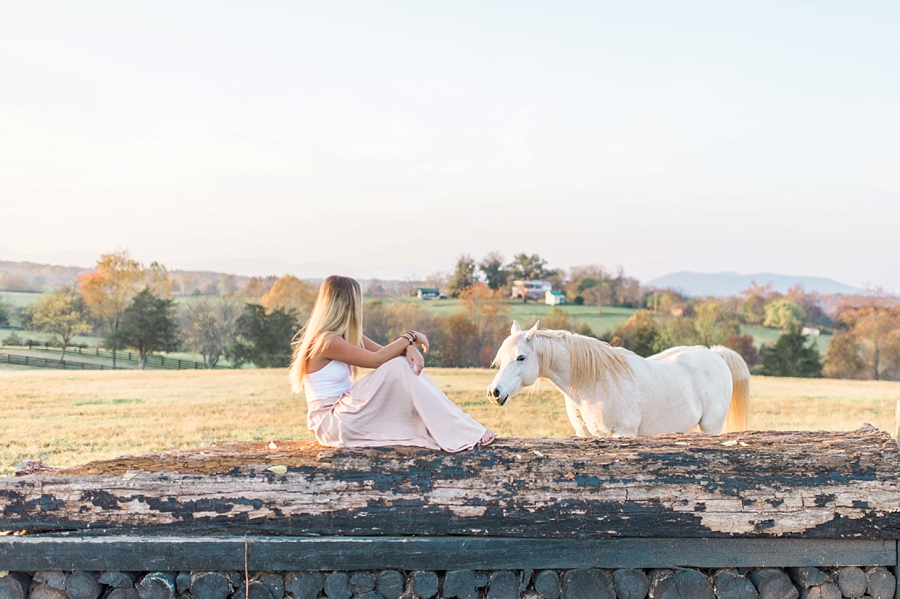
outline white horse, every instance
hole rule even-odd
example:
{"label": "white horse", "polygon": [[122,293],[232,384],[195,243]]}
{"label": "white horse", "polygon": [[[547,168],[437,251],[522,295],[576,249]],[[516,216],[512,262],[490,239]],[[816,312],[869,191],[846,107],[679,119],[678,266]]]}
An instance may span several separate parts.
{"label": "white horse", "polygon": [[578,436],[639,436],[689,431],[697,426],[705,433],[718,434],[724,431],[745,430],[747,426],[750,375],[747,365],[739,354],[725,347],[675,347],[648,358],[641,357],[626,349],[613,347],[604,342],[565,331],[539,330],[538,323],[526,332],[514,321],[510,335],[503,343],[494,361],[500,369],[487,391],[488,398],[499,407],[524,387],[534,384],[539,377],[549,379],[564,395],[569,418]]}

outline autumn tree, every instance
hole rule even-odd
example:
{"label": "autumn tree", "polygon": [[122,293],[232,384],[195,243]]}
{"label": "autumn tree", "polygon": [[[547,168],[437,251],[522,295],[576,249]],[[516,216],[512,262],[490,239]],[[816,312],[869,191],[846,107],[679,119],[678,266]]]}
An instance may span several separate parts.
{"label": "autumn tree", "polygon": [[364,310],[363,321],[364,330],[367,337],[380,344],[385,345],[392,342],[409,330],[421,331],[427,335],[431,345],[428,353],[424,355],[426,366],[445,366],[443,353],[445,338],[445,327],[442,317],[430,313],[419,305],[412,303],[398,303],[377,299],[366,301]]}
{"label": "autumn tree", "polygon": [[737,315],[727,309],[720,301],[713,299],[707,299],[696,302],[692,307],[694,314],[694,325],[697,343],[709,347],[717,345],[723,345],[729,337],[740,334],[740,324]]}
{"label": "autumn tree", "polygon": [[765,314],[764,326],[784,330],[788,330],[800,327],[806,317],[806,313],[801,306],[787,299],[780,298],[767,303],[764,310]]}
{"label": "autumn tree", "polygon": [[510,276],[510,272],[505,265],[505,261],[502,255],[496,251],[492,251],[486,255],[478,265],[479,270],[484,278],[487,285],[494,291],[498,291],[507,285],[508,280]]}
{"label": "autumn tree", "polygon": [[667,319],[659,326],[658,335],[654,348],[657,353],[673,347],[695,345],[699,344],[698,334],[694,326],[693,319],[676,317]]}
{"label": "autumn tree", "polygon": [[603,266],[594,264],[573,267],[569,271],[569,281],[566,287],[567,294],[577,303],[596,305],[602,313],[603,307],[617,304],[640,305],[640,287],[637,281],[624,276],[624,270],[619,266],[615,275],[606,270]]}
{"label": "autumn tree", "polygon": [[122,312],[118,328],[111,335],[114,346],[121,347],[131,347],[139,353],[139,369],[145,369],[147,358],[151,353],[159,351],[176,351],[180,346],[181,342],[177,334],[177,324],[173,299],[163,298],[155,295],[148,286],[135,295],[128,306]]}
{"label": "autumn tree", "polygon": [[892,305],[893,301],[886,297],[872,296],[859,299],[859,305],[846,304],[840,308],[837,319],[841,327],[829,344],[829,349],[826,361],[826,369],[829,375],[844,378],[860,378],[880,380],[900,380],[900,306]]}
{"label": "autumn tree", "polygon": [[602,314],[603,306],[609,306],[613,304],[615,297],[615,287],[613,281],[609,279],[603,279],[599,280],[590,278],[582,279],[581,291],[580,294],[584,299],[584,303],[596,305]]}
{"label": "autumn tree", "polygon": [[832,327],[833,321],[822,307],[821,302],[822,295],[815,293],[807,293],[801,283],[790,288],[785,295],[785,299],[793,302],[802,308],[805,314],[804,318],[804,322],[821,327]]}
{"label": "autumn tree", "polygon": [[48,333],[54,336],[56,343],[62,348],[60,363],[64,361],[66,350],[76,335],[89,333],[92,327],[86,322],[84,302],[77,292],[69,286],[63,286],[53,291],[42,295],[35,303],[34,309],[30,310],[32,328]]}
{"label": "autumn tree", "polygon": [[[132,258],[129,250],[117,250],[110,253],[102,254],[93,271],[80,277],[79,284],[81,295],[90,314],[105,332],[108,340],[113,343],[113,367],[116,363],[116,332],[119,327],[121,317],[128,304],[145,282],[145,270],[141,264]],[[155,274],[159,274],[158,268]]]}
{"label": "autumn tree", "polygon": [[278,279],[275,275],[263,277],[251,277],[244,288],[239,291],[238,294],[249,301],[259,301],[273,286]]}
{"label": "autumn tree", "polygon": [[741,355],[744,360],[749,367],[756,366],[761,363],[761,358],[754,344],[753,336],[749,334],[734,334],[726,338],[723,345]]}
{"label": "autumn tree", "polygon": [[684,309],[687,305],[687,299],[674,289],[655,289],[646,293],[644,297],[644,307],[656,313],[667,314],[671,314],[673,309],[677,309],[684,313]]}
{"label": "autumn tree", "polygon": [[628,320],[617,327],[610,342],[613,346],[624,347],[643,357],[657,353],[656,348],[659,335],[659,328],[651,314],[644,310],[638,310]]}
{"label": "autumn tree", "polygon": [[377,297],[384,296],[386,293],[381,281],[377,278],[373,278],[369,280],[369,281],[364,291],[364,296],[369,297]]}
{"label": "autumn tree", "polygon": [[477,326],[465,314],[457,313],[444,318],[445,334],[445,341],[442,348],[443,358],[442,364],[447,367],[475,367],[480,366],[480,355]]}
{"label": "autumn tree", "polygon": [[174,286],[166,267],[158,262],[154,261],[145,269],[142,268],[142,281],[145,286],[149,288],[150,292],[158,297],[169,298],[173,295]]}
{"label": "autumn tree", "polygon": [[837,332],[828,344],[824,366],[824,373],[827,378],[850,379],[867,379],[873,370],[867,367],[862,357],[863,352],[860,341],[851,331],[843,330]]}
{"label": "autumn tree", "polygon": [[299,323],[303,323],[307,320],[316,301],[316,292],[306,283],[292,275],[285,275],[277,280],[261,299],[260,303],[269,314],[278,309],[294,316]]}
{"label": "autumn tree", "polygon": [[218,286],[221,293],[227,294],[231,294],[236,293],[239,289],[236,278],[234,275],[227,274],[220,281]]}
{"label": "autumn tree", "polygon": [[473,258],[469,254],[459,256],[455,269],[451,279],[447,286],[448,293],[453,297],[458,297],[467,289],[474,285],[476,280],[475,278],[476,264]]}
{"label": "autumn tree", "polygon": [[474,326],[475,334],[474,348],[477,365],[485,367],[490,365],[500,345],[507,335],[509,323],[509,305],[500,292],[492,290],[484,283],[479,282],[466,289],[460,296],[463,301],[463,313]]}
{"label": "autumn tree", "polygon": [[541,329],[558,330],[572,331],[575,327],[568,312],[563,309],[554,307],[551,310],[550,314],[541,318]]}
{"label": "autumn tree", "polygon": [[754,294],[745,299],[741,307],[741,320],[748,325],[762,325],[765,319],[765,308],[766,300],[760,295]]}
{"label": "autumn tree", "polygon": [[206,368],[214,368],[234,338],[236,322],[241,313],[242,306],[240,301],[232,295],[224,295],[213,298],[204,298],[183,304],[178,315],[180,335],[186,349],[201,354]]}

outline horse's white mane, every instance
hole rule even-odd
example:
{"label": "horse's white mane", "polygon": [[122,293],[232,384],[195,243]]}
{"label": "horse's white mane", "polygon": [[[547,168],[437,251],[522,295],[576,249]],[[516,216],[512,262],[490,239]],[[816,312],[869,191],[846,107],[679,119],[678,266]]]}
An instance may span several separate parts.
{"label": "horse's white mane", "polygon": [[539,359],[539,376],[547,377],[560,350],[564,348],[568,353],[570,362],[569,389],[574,391],[590,389],[599,382],[606,385],[618,383],[624,379],[631,379],[634,373],[625,356],[625,351],[611,346],[605,342],[566,331],[554,330],[536,330],[532,342]]}

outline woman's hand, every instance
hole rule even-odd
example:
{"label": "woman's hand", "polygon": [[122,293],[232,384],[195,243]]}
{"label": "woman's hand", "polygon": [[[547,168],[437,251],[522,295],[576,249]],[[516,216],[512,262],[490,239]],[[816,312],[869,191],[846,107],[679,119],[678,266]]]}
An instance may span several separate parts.
{"label": "woman's hand", "polygon": [[413,346],[417,345],[421,345],[423,349],[423,353],[428,353],[429,347],[429,342],[425,334],[417,331],[412,331],[416,337],[416,341]]}
{"label": "woman's hand", "polygon": [[405,353],[406,358],[410,366],[417,376],[421,373],[424,367],[424,358],[415,346],[409,346]]}

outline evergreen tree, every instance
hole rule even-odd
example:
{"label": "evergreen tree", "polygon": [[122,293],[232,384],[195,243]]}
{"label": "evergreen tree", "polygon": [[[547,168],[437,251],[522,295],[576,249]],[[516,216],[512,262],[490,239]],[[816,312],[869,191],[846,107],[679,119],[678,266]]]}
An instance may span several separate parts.
{"label": "evergreen tree", "polygon": [[157,297],[148,286],[136,295],[122,313],[117,330],[108,335],[107,340],[112,342],[114,346],[134,348],[139,354],[139,368],[144,370],[148,354],[159,351],[174,351],[180,347],[180,341],[177,335],[177,326],[175,313],[174,300]]}
{"label": "evergreen tree", "polygon": [[822,376],[822,367],[821,356],[813,344],[807,345],[808,336],[802,334],[800,327],[794,327],[789,332],[782,334],[774,345],[762,347],[761,353],[763,366],[760,373],[769,376],[799,377],[806,378],[818,378]]}
{"label": "evergreen tree", "polygon": [[0,298],[0,327],[5,327],[9,326],[13,310],[11,306],[2,298]]}

